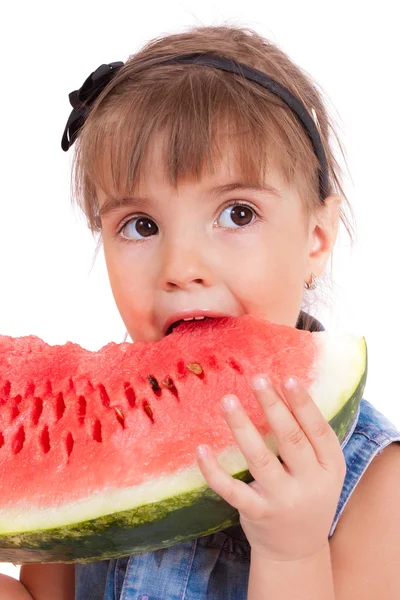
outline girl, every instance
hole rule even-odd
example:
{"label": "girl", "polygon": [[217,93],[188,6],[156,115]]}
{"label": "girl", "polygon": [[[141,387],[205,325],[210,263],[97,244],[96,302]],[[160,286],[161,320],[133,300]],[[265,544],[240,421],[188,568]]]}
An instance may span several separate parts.
{"label": "girl", "polygon": [[[101,233],[112,291],[119,311],[132,340],[153,341],[161,339],[179,318],[258,313],[277,323],[318,331],[323,326],[303,311],[305,291],[314,289],[323,273],[336,239],[339,220],[352,232],[341,205],[347,202],[341,186],[341,174],[332,149],[332,126],[317,86],[282,51],[253,31],[224,26],[198,28],[152,41],[124,64],[101,65],[70,98],[73,108],[61,144],[66,151],[76,139],[75,180],[77,198],[92,231]],[[283,465],[267,448],[235,396],[222,398],[224,416],[249,464],[255,482],[249,485],[233,480],[218,464],[210,447],[198,448],[198,464],[209,485],[240,511],[240,526],[154,552],[86,565],[28,565],[21,568],[20,583],[3,577],[1,599],[75,600],[316,600],[399,599],[400,591],[396,553],[400,532],[399,444],[400,432],[365,399],[341,444],[301,384],[292,378],[285,383],[287,407],[262,373],[253,380],[254,391],[277,438]]]}

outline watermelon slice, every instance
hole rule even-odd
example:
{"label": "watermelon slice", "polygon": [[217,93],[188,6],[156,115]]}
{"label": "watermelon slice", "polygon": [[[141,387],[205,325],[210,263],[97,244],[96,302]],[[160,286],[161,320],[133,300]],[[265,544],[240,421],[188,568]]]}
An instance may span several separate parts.
{"label": "watermelon slice", "polygon": [[170,335],[155,343],[111,343],[97,352],[90,352],[70,342],[62,346],[50,346],[35,336],[19,338],[0,336],[0,561],[26,562],[86,562],[148,551],[220,530],[238,523],[238,512],[207,487],[195,458],[195,447],[202,443],[210,443],[224,468],[234,476],[245,481],[251,480],[244,457],[237,447],[220,409],[220,400],[225,393],[237,393],[271,450],[277,454],[276,443],[249,384],[252,374],[266,371],[281,394],[281,380],[295,374],[306,386],[341,441],[354,420],[363,393],[367,369],[366,339],[354,335],[323,332],[313,333],[271,323],[257,316],[200,321],[181,325]]}

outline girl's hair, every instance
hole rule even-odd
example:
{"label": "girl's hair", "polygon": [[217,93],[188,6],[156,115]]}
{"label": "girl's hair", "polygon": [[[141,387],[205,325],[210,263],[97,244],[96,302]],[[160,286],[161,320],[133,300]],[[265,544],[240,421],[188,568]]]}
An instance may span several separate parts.
{"label": "girl's hair", "polygon": [[94,233],[102,231],[98,212],[97,189],[102,188],[107,194],[128,193],[139,183],[150,142],[162,139],[166,173],[172,186],[177,186],[180,180],[187,178],[200,178],[206,168],[211,174],[226,141],[233,149],[245,183],[262,184],[271,166],[277,168],[286,183],[295,185],[303,202],[306,217],[322,204],[319,197],[318,162],[307,134],[290,108],[278,97],[262,87],[243,78],[211,67],[178,64],[156,65],[159,58],[197,52],[211,53],[235,60],[262,71],[286,87],[302,102],[317,124],[326,155],[329,172],[329,193],[336,193],[344,199],[339,214],[352,242],[353,227],[343,208],[348,209],[352,218],[352,210],[343,189],[343,173],[333,151],[336,144],[346,165],[345,154],[326,107],[322,92],[308,74],[298,66],[276,45],[251,29],[222,25],[193,27],[185,32],[157,38],[149,42],[126,62],[94,103],[77,140],[73,166],[75,200],[85,214],[89,228]]}

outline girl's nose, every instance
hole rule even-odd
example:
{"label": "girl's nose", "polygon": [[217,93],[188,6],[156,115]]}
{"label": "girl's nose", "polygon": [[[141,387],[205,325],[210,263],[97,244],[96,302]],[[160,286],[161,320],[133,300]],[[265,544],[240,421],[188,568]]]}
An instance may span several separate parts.
{"label": "girl's nose", "polygon": [[186,236],[185,240],[172,240],[164,246],[162,254],[161,279],[161,287],[167,291],[173,291],[179,289],[184,290],[188,290],[197,284],[206,287],[211,286],[213,281],[213,271],[211,266],[208,262],[205,253],[192,237]]}

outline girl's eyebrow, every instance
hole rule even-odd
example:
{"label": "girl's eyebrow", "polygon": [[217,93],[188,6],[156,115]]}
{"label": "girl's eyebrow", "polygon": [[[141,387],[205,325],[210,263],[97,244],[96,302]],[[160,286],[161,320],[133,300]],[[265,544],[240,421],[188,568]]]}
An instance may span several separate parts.
{"label": "girl's eyebrow", "polygon": [[263,192],[281,199],[281,195],[278,190],[271,185],[266,183],[262,184],[245,184],[241,182],[235,182],[217,186],[212,188],[208,190],[208,193],[214,196],[218,196],[227,193],[238,190],[243,191],[256,191]]}
{"label": "girl's eyebrow", "polygon": [[[254,191],[263,192],[280,199],[282,198],[278,190],[269,184],[264,183],[263,185],[257,184],[246,184],[239,182],[234,182],[213,187],[206,192],[213,198],[217,197],[223,194],[239,190],[242,191]],[[128,196],[126,197],[116,198],[112,197],[108,198],[99,209],[99,213],[102,218],[121,208],[134,205],[137,207],[147,206],[151,201],[146,197]]]}

